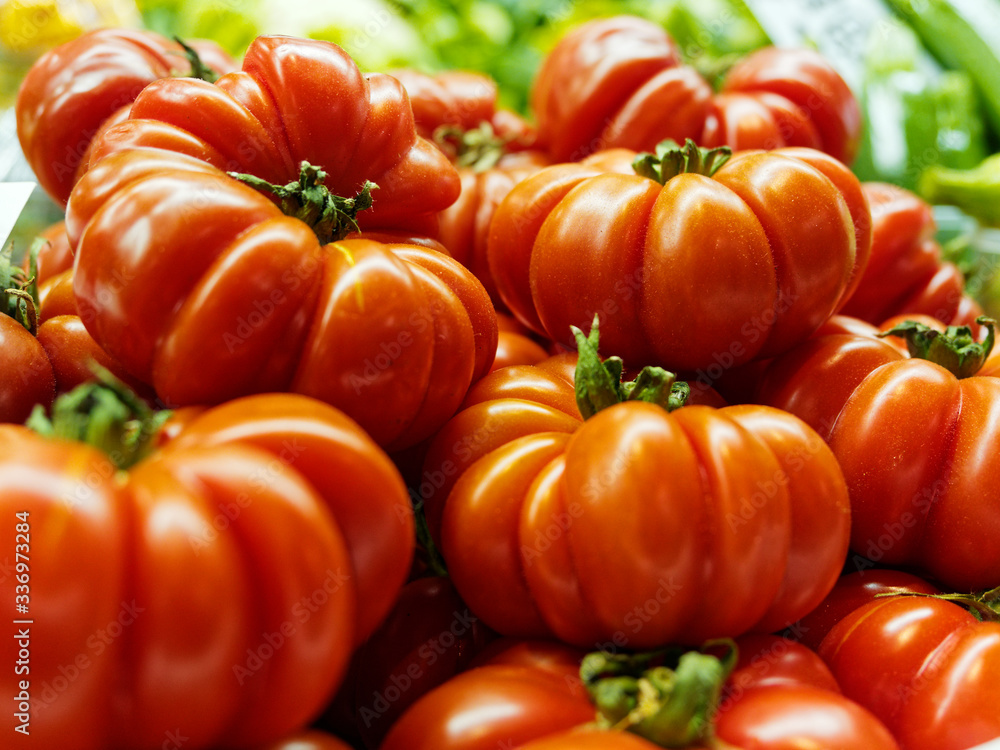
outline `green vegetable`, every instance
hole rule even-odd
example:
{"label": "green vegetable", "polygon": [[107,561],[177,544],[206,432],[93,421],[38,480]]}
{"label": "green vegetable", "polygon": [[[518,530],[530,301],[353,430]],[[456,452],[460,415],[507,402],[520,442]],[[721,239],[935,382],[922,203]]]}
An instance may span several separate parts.
{"label": "green vegetable", "polygon": [[994,132],[1000,136],[1000,3],[995,0],[887,0],[893,9],[910,23],[930,50],[947,66],[965,71],[975,82]]}
{"label": "green vegetable", "polygon": [[924,171],[919,181],[918,190],[925,199],[933,203],[945,203],[955,205],[984,223],[994,226],[1000,226],[1000,154],[994,154],[973,169],[959,170],[935,166]]}

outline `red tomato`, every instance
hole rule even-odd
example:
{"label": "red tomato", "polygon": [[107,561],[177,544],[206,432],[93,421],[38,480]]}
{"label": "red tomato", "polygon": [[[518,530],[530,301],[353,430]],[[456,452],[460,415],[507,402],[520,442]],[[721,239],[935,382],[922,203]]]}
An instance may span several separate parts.
{"label": "red tomato", "polygon": [[505,314],[499,312],[497,316],[498,326],[498,336],[497,351],[490,372],[512,365],[528,365],[537,364],[549,356],[543,347],[530,337],[530,331]]}
{"label": "red tomato", "polygon": [[922,579],[909,573],[888,569],[865,570],[872,566],[864,560],[856,559],[859,570],[843,575],[820,605],[789,629],[790,634],[811,649],[818,649],[823,639],[832,628],[854,610],[884,594],[904,590],[909,592],[935,594],[940,591]]}
{"label": "red tomato", "polygon": [[871,207],[872,223],[872,247],[870,259],[860,284],[843,306],[843,313],[877,324],[894,315],[928,314],[946,324],[953,323],[963,295],[964,277],[954,264],[942,262],[940,247],[934,239],[936,228],[930,206],[913,193],[897,186],[881,183],[864,183],[862,187]]}
{"label": "red tomato", "polygon": [[[327,187],[336,195],[352,198],[369,179],[377,185],[371,210],[357,217],[361,228],[435,229],[437,212],[453,203],[459,193],[459,177],[444,155],[429,142],[417,136],[405,89],[394,77],[378,73],[362,74],[347,53],[329,42],[272,36],[257,38],[247,50],[241,71],[225,75],[214,84],[194,79],[161,79],[147,86],[133,102],[128,119],[104,132],[94,144],[90,167],[117,150],[152,147],[193,156],[226,171],[248,173],[278,186],[297,181],[303,160],[328,172]],[[79,237],[73,224],[68,221],[71,239]]]}
{"label": "red tomato", "polygon": [[[44,438],[15,425],[0,428],[4,545],[13,552],[16,532],[30,548],[30,629],[31,737],[36,746],[68,748],[158,747],[172,731],[190,748],[245,747],[274,741],[306,724],[322,708],[341,679],[353,645],[386,612],[408,568],[413,529],[403,484],[386,456],[354,423],[336,410],[302,396],[278,395],[253,397],[206,412],[165,448],[121,473],[105,454],[85,444]],[[12,669],[0,681],[4,694],[18,695],[17,677]],[[10,575],[0,585],[4,599],[14,602],[17,579]],[[16,642],[10,637],[2,652],[13,665]],[[9,713],[4,731],[12,732],[15,718]]]}
{"label": "red tomato", "polygon": [[459,264],[435,251],[416,246],[388,245],[366,239],[347,239],[322,245],[308,224],[284,214],[271,200],[199,160],[167,152],[133,148],[106,157],[79,182],[69,205],[68,226],[87,226],[77,250],[73,284],[84,322],[99,344],[139,380],[152,384],[161,400],[172,405],[215,403],[247,393],[286,390],[307,394],[342,408],[381,444],[401,448],[427,437],[455,412],[470,384],[488,371],[496,347],[495,314],[483,287]]}
{"label": "red tomato", "polygon": [[630,363],[657,364],[674,370],[695,371],[719,365],[726,368],[783,351],[812,334],[842,303],[866,262],[869,242],[867,205],[856,178],[831,158],[808,148],[739,154],[716,171],[703,165],[700,173],[663,174],[664,183],[646,176],[603,173],[583,165],[557,165],[545,169],[516,186],[499,206],[491,225],[488,252],[491,271],[505,305],[527,327],[558,342],[571,344],[570,326],[587,326],[599,312],[605,345]]}
{"label": "red tomato", "polygon": [[903,596],[878,599],[854,610],[833,627],[823,640],[819,652],[833,672],[845,694],[870,710],[893,732],[903,750],[963,750],[1000,736],[997,687],[1000,683],[1000,623],[978,621],[966,610],[952,603],[932,598]]}
{"label": "red tomato", "polygon": [[[846,493],[833,457],[819,438],[801,422],[775,410],[756,407],[711,408],[694,404],[671,412],[658,405],[631,400],[602,409],[581,424],[578,413],[571,415],[567,381],[539,368],[510,367],[486,378],[470,393],[471,404],[443,428],[428,451],[425,479],[440,479],[424,507],[432,534],[438,534],[452,580],[470,608],[498,633],[520,637],[554,638],[585,647],[603,644],[641,648],[782,627],[816,606],[833,584],[844,560],[849,522]],[[725,599],[727,606],[709,607],[705,602]],[[535,389],[530,402],[523,397],[528,388]]]}
{"label": "red tomato", "polygon": [[1000,503],[997,498],[1000,476],[985,447],[1000,437],[1000,380],[986,376],[960,377],[927,359],[911,359],[888,343],[865,336],[833,335],[811,339],[771,362],[765,370],[758,395],[760,401],[794,413],[815,428],[829,443],[843,470],[850,493],[852,513],[851,549],[879,564],[916,566],[947,587],[965,591],[1000,586]]}
{"label": "red tomato", "polygon": [[[21,85],[16,106],[18,135],[23,152],[42,186],[57,203],[65,204],[78,177],[85,169],[92,138],[106,120],[130,105],[147,84],[164,77],[193,75],[192,64],[181,45],[150,31],[106,28],[89,32],[46,53],[32,66]],[[194,45],[206,66],[216,74],[228,73],[236,67],[235,62],[213,42],[198,41]]]}
{"label": "red tomato", "polygon": [[576,27],[560,41],[543,61],[533,86],[532,105],[538,119],[539,138],[558,161],[575,161],[602,148],[623,147],[647,151],[668,137],[680,143],[689,137],[704,146],[728,145],[737,150],[799,146],[817,148],[846,163],[853,159],[860,141],[861,111],[847,84],[821,56],[811,50],[764,49],[735,64],[723,81],[722,93],[714,95],[708,83],[691,67],[682,66],[677,46],[660,26],[636,17],[620,16],[593,21]]}
{"label": "red tomato", "polygon": [[48,408],[55,395],[55,377],[51,363],[41,343],[20,322],[5,314],[0,313],[0,422],[23,423],[38,403]]}
{"label": "red tomato", "polygon": [[[393,728],[381,750],[484,750],[501,747],[547,750],[581,750],[585,748],[612,748],[616,750],[652,750],[658,747],[738,747],[759,750],[795,750],[806,747],[897,750],[897,745],[885,727],[866,710],[837,693],[834,681],[819,657],[798,644],[792,643],[769,663],[784,679],[757,681],[717,705],[719,683],[726,679],[725,668],[711,658],[717,669],[684,669],[684,656],[676,669],[631,667],[608,673],[607,691],[601,690],[602,674],[596,674],[592,685],[598,708],[590,703],[579,677],[539,667],[487,664],[449,681],[417,702]],[[629,716],[628,706],[640,689],[637,677],[646,679],[642,717]],[[765,642],[758,639],[746,642],[750,649]],[[767,647],[776,650],[777,639]],[[586,660],[579,673],[587,671]]]}
{"label": "red tomato", "polygon": [[[355,653],[348,676],[337,697],[338,709],[348,714],[349,725],[345,729],[355,734],[365,748],[377,748],[392,725],[407,708],[431,690],[465,669],[493,636],[466,607],[447,578],[433,577],[414,580],[404,586],[387,618]],[[323,725],[329,725],[333,717],[329,712]]]}

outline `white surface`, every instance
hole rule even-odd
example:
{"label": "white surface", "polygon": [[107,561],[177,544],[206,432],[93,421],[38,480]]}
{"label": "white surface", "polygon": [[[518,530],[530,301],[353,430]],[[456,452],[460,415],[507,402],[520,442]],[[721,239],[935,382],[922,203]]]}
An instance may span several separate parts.
{"label": "white surface", "polygon": [[16,222],[33,191],[36,186],[35,182],[18,182],[14,183],[0,183],[0,248],[5,244]]}

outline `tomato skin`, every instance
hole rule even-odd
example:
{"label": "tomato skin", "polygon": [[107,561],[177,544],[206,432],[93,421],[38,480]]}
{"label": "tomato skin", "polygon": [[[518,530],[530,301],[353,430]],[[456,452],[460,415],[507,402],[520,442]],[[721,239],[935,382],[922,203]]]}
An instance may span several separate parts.
{"label": "tomato skin", "polygon": [[[167,448],[141,463],[120,479],[106,457],[88,446],[41,438],[18,426],[0,430],[4,458],[2,506],[6,515],[29,512],[32,542],[32,682],[39,686],[30,729],[38,747],[117,748],[158,745],[168,731],[179,731],[193,747],[249,746],[277,739],[303,725],[322,707],[344,672],[355,630],[355,594],[349,550],[323,497],[292,465],[281,462],[276,454],[245,444]],[[14,578],[2,583],[5,596],[14,597]],[[128,685],[129,701],[115,700],[122,685]],[[75,679],[63,679],[68,664],[77,670]],[[3,688],[16,694],[13,672]],[[4,536],[13,549],[13,523]],[[318,422],[326,416],[313,407]]]}
{"label": "tomato skin", "polygon": [[191,417],[169,444],[170,449],[247,444],[270,453],[305,477],[321,494],[332,511],[349,548],[353,572],[352,583],[358,594],[356,641],[366,639],[391,608],[409,570],[414,544],[414,528],[410,501],[400,475],[386,454],[345,413],[297,394],[273,394],[248,397],[221,405]]}
{"label": "tomato skin", "polygon": [[[405,89],[394,77],[378,73],[362,74],[344,50],[328,42],[262,35],[248,47],[241,70],[222,77],[215,85],[192,79],[162,79],[146,87],[133,103],[128,120],[104,132],[94,146],[90,166],[116,151],[140,147],[160,148],[193,156],[226,171],[248,172],[278,185],[297,180],[301,161],[306,161],[327,171],[326,186],[336,195],[352,197],[368,179],[380,186],[372,193],[373,207],[357,216],[362,229],[415,228],[434,230],[437,212],[453,203],[459,193],[459,177],[444,155],[429,142],[417,136]],[[317,89],[329,92],[329,96],[314,96]]]}
{"label": "tomato skin", "polygon": [[495,665],[482,667],[459,675],[426,695],[406,712],[389,732],[380,750],[495,750],[498,740],[503,739],[513,748],[538,737],[593,720],[594,708],[579,682],[565,679],[551,672],[524,666]]}
{"label": "tomato skin", "polygon": [[[815,606],[834,583],[845,553],[848,526],[847,499],[835,462],[819,438],[803,425],[773,410],[742,406],[719,410],[691,405],[670,414],[651,404],[631,402],[608,408],[580,425],[558,409],[512,397],[472,404],[445,427],[428,452],[426,473],[449,464],[443,491],[427,499],[426,511],[432,533],[437,533],[455,585],[472,610],[499,633],[521,637],[553,638],[584,647],[612,641],[619,647],[652,648],[671,642],[698,643],[713,636],[780,628]],[[730,607],[710,608],[698,604],[724,592]],[[808,510],[798,508],[802,497],[813,498]],[[803,566],[813,572],[807,576],[795,571]]]}
{"label": "tomato skin", "polygon": [[941,249],[934,238],[936,227],[930,205],[911,192],[897,186],[883,183],[864,183],[862,187],[871,207],[872,227],[872,250],[869,264],[859,285],[843,308],[843,313],[877,324],[893,316],[907,314],[926,314],[948,325],[956,317],[964,286],[962,274],[953,264],[942,261]]}
{"label": "tomato skin", "polygon": [[0,368],[0,422],[22,423],[27,419],[36,404],[41,404],[47,408],[55,396],[55,374],[45,350],[39,341],[20,322],[4,314],[0,314],[0,350],[2,357]]}
{"label": "tomato skin", "polygon": [[549,356],[543,347],[530,337],[530,332],[507,315],[498,312],[498,339],[496,356],[490,370],[491,373],[508,366],[517,365],[532,365],[540,362]]}
{"label": "tomato skin", "polygon": [[704,146],[728,145],[737,150],[799,146],[821,149],[843,163],[852,161],[860,143],[861,111],[847,84],[821,56],[810,50],[763,49],[736,63],[723,80],[721,92],[715,95],[707,82],[692,68],[681,65],[679,52],[673,40],[657,24],[627,15],[582,23],[559,41],[540,66],[532,91],[532,106],[538,118],[539,139],[550,149],[557,161],[574,161],[603,148],[623,147],[650,151],[661,141],[670,138],[682,144],[688,137]]}
{"label": "tomato skin", "polygon": [[868,237],[867,208],[857,180],[843,166],[801,149],[771,152],[749,152],[735,156],[712,177],[681,173],[662,186],[645,177],[613,173],[593,174],[593,166],[556,164],[517,185],[499,206],[491,225],[488,251],[491,272],[506,305],[522,324],[560,343],[571,345],[570,325],[588,327],[596,311],[602,318],[602,340],[629,363],[656,363],[673,370],[697,371],[718,365],[720,356],[729,367],[783,351],[812,334],[840,305],[867,259]]}
{"label": "tomato skin", "polygon": [[[767,93],[783,98],[805,117],[804,122],[814,127],[821,144],[816,147],[841,162],[850,164],[859,149],[862,121],[859,105],[846,83],[822,56],[810,49],[786,50],[772,47],[759,50],[736,63],[727,74],[722,85],[723,92],[743,92],[760,96]],[[782,110],[777,108],[776,113],[780,127],[779,132],[789,146],[812,145],[799,139],[811,140],[812,134],[807,124],[801,124],[789,132],[789,126],[800,122],[781,116]]]}
{"label": "tomato skin", "polygon": [[867,570],[862,569],[842,576],[821,604],[790,628],[793,637],[812,649],[818,649],[823,639],[832,628],[854,610],[882,595],[901,589],[911,592],[932,594],[941,593],[938,589],[917,576],[901,571],[889,569]]}
{"label": "tomato skin", "polygon": [[[429,249],[354,238],[321,247],[307,225],[282,213],[270,200],[203,163],[175,154],[154,154],[158,172],[145,160],[149,150],[137,149],[112,154],[81,180],[70,202],[71,232],[83,225],[73,278],[74,291],[89,332],[134,377],[153,386],[161,400],[174,406],[218,402],[252,392],[294,390],[340,406],[385,445],[401,448],[427,437],[457,409],[471,381],[488,371],[496,346],[495,314],[483,287],[457,263]],[[158,231],[127,239],[127,231],[155,225]],[[135,318],[146,321],[127,337],[119,334]]]}
{"label": "tomato skin", "polygon": [[351,750],[351,747],[335,737],[316,731],[308,731],[279,741],[261,748],[255,748],[255,750]]}
{"label": "tomato skin", "polygon": [[[845,694],[871,710],[885,722],[905,750],[966,748],[1000,736],[1000,726],[995,709],[997,676],[1000,665],[1000,624],[979,622],[968,612],[954,603],[921,597],[892,597],[869,602],[846,616],[825,637],[818,651],[836,676]],[[861,666],[866,658],[871,663],[877,658],[880,669],[874,671]]]}
{"label": "tomato skin", "polygon": [[[191,70],[180,45],[151,31],[109,28],[91,31],[46,53],[32,66],[21,85],[16,106],[18,135],[24,154],[46,192],[58,203],[65,204],[76,180],[85,168],[85,158],[93,135],[110,116],[133,101],[144,87],[155,80]],[[215,43],[202,41],[196,45],[206,64],[218,73],[226,73],[237,66]]]}

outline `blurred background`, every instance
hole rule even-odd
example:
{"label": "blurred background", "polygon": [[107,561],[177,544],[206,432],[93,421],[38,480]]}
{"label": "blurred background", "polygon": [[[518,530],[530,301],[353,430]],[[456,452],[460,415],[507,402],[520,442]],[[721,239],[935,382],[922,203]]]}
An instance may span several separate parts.
{"label": "blurred background", "polygon": [[[861,180],[899,183],[939,205],[935,212],[946,253],[967,274],[968,290],[995,316],[1000,314],[1000,166],[1000,119],[1000,0],[332,0],[295,3],[283,0],[101,0],[97,2],[0,0],[0,181],[32,180],[18,148],[13,112],[18,87],[28,67],[42,52],[97,26],[146,27],[170,36],[211,38],[238,57],[254,37],[262,33],[285,34],[330,40],[345,48],[365,71],[409,67],[431,72],[456,68],[485,72],[497,80],[503,105],[529,115],[530,84],[541,58],[570,27],[589,19],[629,13],[658,22],[674,36],[688,61],[711,79],[718,78],[736,58],[765,45],[816,47],[837,67],[861,101],[866,121],[864,147],[853,168]],[[11,235],[17,255],[40,228],[61,218],[58,210],[38,189]]]}

